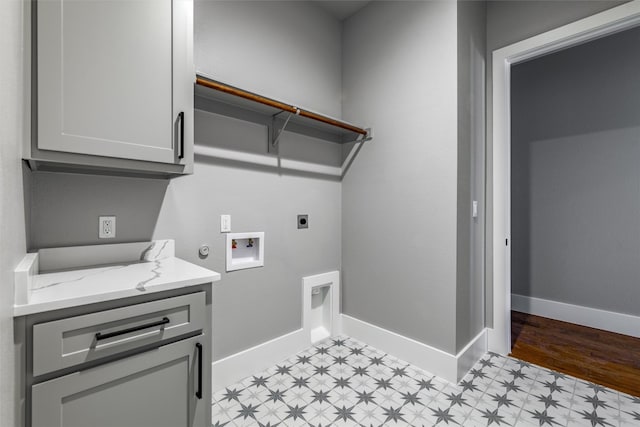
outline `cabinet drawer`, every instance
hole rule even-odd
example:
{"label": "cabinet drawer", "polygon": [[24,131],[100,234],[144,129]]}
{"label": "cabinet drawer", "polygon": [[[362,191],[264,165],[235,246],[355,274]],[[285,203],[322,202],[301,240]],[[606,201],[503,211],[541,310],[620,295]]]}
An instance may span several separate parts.
{"label": "cabinet drawer", "polygon": [[205,325],[205,292],[196,293],[79,316],[33,325],[33,377],[64,368],[99,359],[203,329]]}

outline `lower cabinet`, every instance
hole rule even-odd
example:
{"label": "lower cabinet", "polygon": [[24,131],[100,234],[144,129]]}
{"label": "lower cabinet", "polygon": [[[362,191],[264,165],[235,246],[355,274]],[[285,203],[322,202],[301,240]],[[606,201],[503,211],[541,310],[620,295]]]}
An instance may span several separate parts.
{"label": "lower cabinet", "polygon": [[203,426],[207,424],[206,415],[211,403],[205,401],[202,386],[210,383],[203,378],[207,371],[203,372],[203,336],[199,335],[155,348],[151,350],[39,383],[31,386],[31,427],[183,427]]}
{"label": "lower cabinet", "polygon": [[24,334],[17,335],[25,345],[23,386],[25,427],[211,427],[211,307],[212,283],[204,283],[187,287],[29,315],[15,325],[18,330],[24,328]]}

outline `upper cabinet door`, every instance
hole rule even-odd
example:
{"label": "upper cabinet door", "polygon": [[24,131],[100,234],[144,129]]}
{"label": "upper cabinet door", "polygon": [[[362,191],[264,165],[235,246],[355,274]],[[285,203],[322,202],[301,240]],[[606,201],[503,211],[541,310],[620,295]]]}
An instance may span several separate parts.
{"label": "upper cabinet door", "polygon": [[190,46],[191,36],[192,2],[183,0],[47,0],[37,2],[37,142],[38,149],[167,163],[181,163],[186,139],[193,130],[183,122],[192,120],[193,108],[192,91],[193,76],[188,75],[193,69]]}

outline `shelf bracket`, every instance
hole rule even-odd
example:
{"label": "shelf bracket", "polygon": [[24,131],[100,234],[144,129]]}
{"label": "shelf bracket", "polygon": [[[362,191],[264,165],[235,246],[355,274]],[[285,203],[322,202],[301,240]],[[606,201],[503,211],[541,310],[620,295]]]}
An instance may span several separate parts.
{"label": "shelf bracket", "polygon": [[345,142],[346,144],[351,143],[363,143],[369,141],[373,139],[371,136],[365,136],[361,138],[357,138],[354,140]]}
{"label": "shelf bracket", "polygon": [[[271,127],[272,131],[272,135],[271,140],[269,146],[269,151],[276,148],[279,142],[280,138],[286,127],[289,121],[294,114],[294,113],[288,113],[287,117],[284,123],[280,129],[276,133],[276,122],[278,118],[277,116],[285,112],[286,111],[281,111],[272,116],[272,125]],[[295,115],[300,115],[300,108],[295,107]]]}
{"label": "shelf bracket", "polygon": [[367,128],[366,131],[367,131],[366,135],[363,135],[355,140],[350,142],[354,144],[351,148],[344,161],[341,167],[342,172],[341,174],[341,178],[344,178],[355,158],[364,145],[363,143],[369,141],[373,139],[373,128]]}
{"label": "shelf bracket", "polygon": [[355,140],[349,141],[342,142],[346,144],[351,143],[363,143],[369,141],[373,139],[373,129],[371,128],[367,128],[365,129],[367,133],[364,135],[359,135]]}

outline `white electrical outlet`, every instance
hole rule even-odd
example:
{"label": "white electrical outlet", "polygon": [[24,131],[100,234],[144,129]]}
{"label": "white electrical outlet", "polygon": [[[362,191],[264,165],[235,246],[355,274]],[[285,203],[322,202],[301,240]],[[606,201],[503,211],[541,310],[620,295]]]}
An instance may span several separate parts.
{"label": "white electrical outlet", "polygon": [[116,216],[99,216],[99,238],[116,238]]}
{"label": "white electrical outlet", "polygon": [[220,216],[220,232],[222,233],[231,232],[231,215],[224,214]]}

